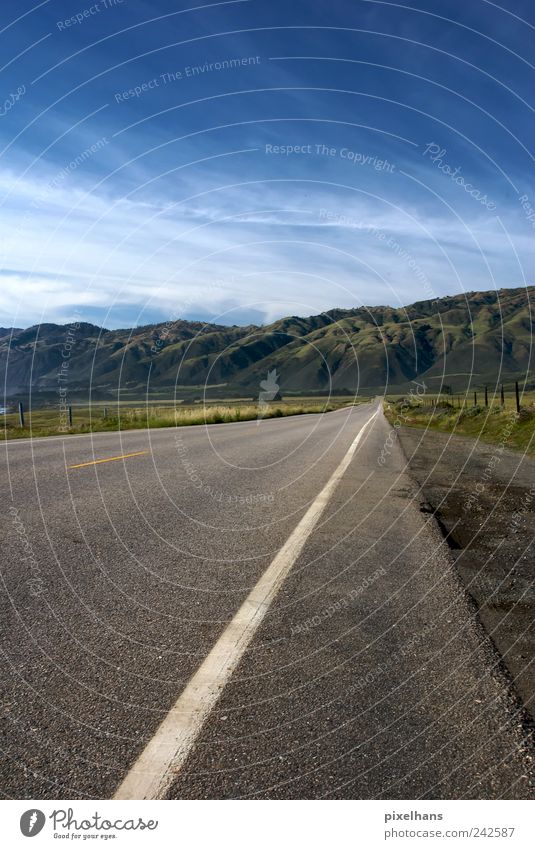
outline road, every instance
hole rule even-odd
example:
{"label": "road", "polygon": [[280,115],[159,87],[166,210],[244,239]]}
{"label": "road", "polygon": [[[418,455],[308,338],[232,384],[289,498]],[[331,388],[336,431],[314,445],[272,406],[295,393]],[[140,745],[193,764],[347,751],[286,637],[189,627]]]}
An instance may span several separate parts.
{"label": "road", "polygon": [[[396,442],[384,467],[376,462],[390,430],[377,401],[328,414],[219,425],[10,442],[2,447],[2,669],[3,701],[0,785],[5,798],[107,798],[135,794],[183,798],[534,798],[529,782],[530,749],[522,718],[491,644],[476,621],[434,520],[419,510],[419,494]],[[171,757],[177,727],[188,738],[180,763]]]}

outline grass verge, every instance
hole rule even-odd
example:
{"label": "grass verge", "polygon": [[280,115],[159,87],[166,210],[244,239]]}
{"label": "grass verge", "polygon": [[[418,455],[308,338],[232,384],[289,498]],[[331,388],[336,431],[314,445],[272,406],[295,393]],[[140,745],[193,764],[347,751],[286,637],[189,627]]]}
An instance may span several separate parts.
{"label": "grass verge", "polygon": [[[52,436],[150,428],[171,427],[181,427],[195,425],[227,423],[308,414],[317,414],[333,411],[349,405],[347,399],[343,401],[302,403],[273,402],[265,405],[247,404],[198,406],[187,408],[183,406],[174,408],[164,407],[129,407],[114,409],[113,413],[104,415],[101,407],[92,411],[91,408],[73,409],[73,427],[64,427],[59,423],[57,410],[47,409],[35,410],[27,414],[24,429],[19,426],[18,417],[14,414],[4,415],[3,427],[0,431],[0,439],[9,439]],[[369,399],[358,399],[361,403]]]}
{"label": "grass verge", "polygon": [[399,398],[395,400],[385,400],[384,408],[387,419],[396,428],[405,426],[453,433],[457,435],[466,436],[488,443],[502,445],[507,448],[524,452],[531,456],[535,456],[535,402],[521,407],[519,415],[512,406],[493,405],[488,407],[464,405],[460,409],[445,400],[431,406],[427,400],[419,402],[413,398]]}

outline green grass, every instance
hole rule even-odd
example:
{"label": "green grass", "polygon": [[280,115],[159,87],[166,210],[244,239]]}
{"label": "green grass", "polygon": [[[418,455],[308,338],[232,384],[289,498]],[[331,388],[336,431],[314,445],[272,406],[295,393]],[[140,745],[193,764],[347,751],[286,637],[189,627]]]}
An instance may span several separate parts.
{"label": "green grass", "polygon": [[534,392],[523,396],[519,416],[516,412],[516,405],[513,398],[506,399],[504,407],[498,403],[491,404],[489,398],[489,407],[471,404],[467,402],[458,406],[442,397],[435,405],[435,398],[426,397],[414,398],[390,398],[385,400],[385,413],[390,423],[397,427],[402,426],[422,428],[465,436],[507,448],[524,452],[531,456],[535,456],[535,401]]}
{"label": "green grass", "polygon": [[[195,425],[227,423],[267,418],[323,413],[342,408],[355,401],[350,398],[326,398],[307,401],[283,401],[271,402],[261,409],[256,403],[238,401],[208,405],[197,405],[158,406],[151,404],[134,406],[132,402],[120,405],[107,405],[105,416],[103,405],[73,407],[73,427],[62,430],[58,408],[35,409],[25,415],[25,428],[20,428],[17,413],[9,413],[2,417],[3,426],[0,430],[0,439],[12,439],[28,437],[39,437],[148,428],[179,427]],[[360,398],[354,403],[362,403],[370,399]]]}

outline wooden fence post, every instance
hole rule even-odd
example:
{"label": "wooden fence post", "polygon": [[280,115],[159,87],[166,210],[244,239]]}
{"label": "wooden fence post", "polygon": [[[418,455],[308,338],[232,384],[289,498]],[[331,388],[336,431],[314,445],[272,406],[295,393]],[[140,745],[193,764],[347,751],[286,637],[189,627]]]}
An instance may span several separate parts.
{"label": "wooden fence post", "polygon": [[519,390],[518,381],[515,381],[515,386],[516,406],[516,410],[518,414],[520,411],[520,405]]}
{"label": "wooden fence post", "polygon": [[20,427],[23,428],[25,427],[24,412],[22,401],[18,403],[19,423]]}

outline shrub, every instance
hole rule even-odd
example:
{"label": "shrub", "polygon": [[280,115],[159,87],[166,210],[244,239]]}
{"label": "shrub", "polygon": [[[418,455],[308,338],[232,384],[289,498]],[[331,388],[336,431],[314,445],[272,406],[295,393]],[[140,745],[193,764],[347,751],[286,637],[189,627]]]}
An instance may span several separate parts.
{"label": "shrub", "polygon": [[485,408],[479,405],[469,407],[465,407],[462,412],[462,416],[467,417],[473,417],[477,416],[481,414]]}

